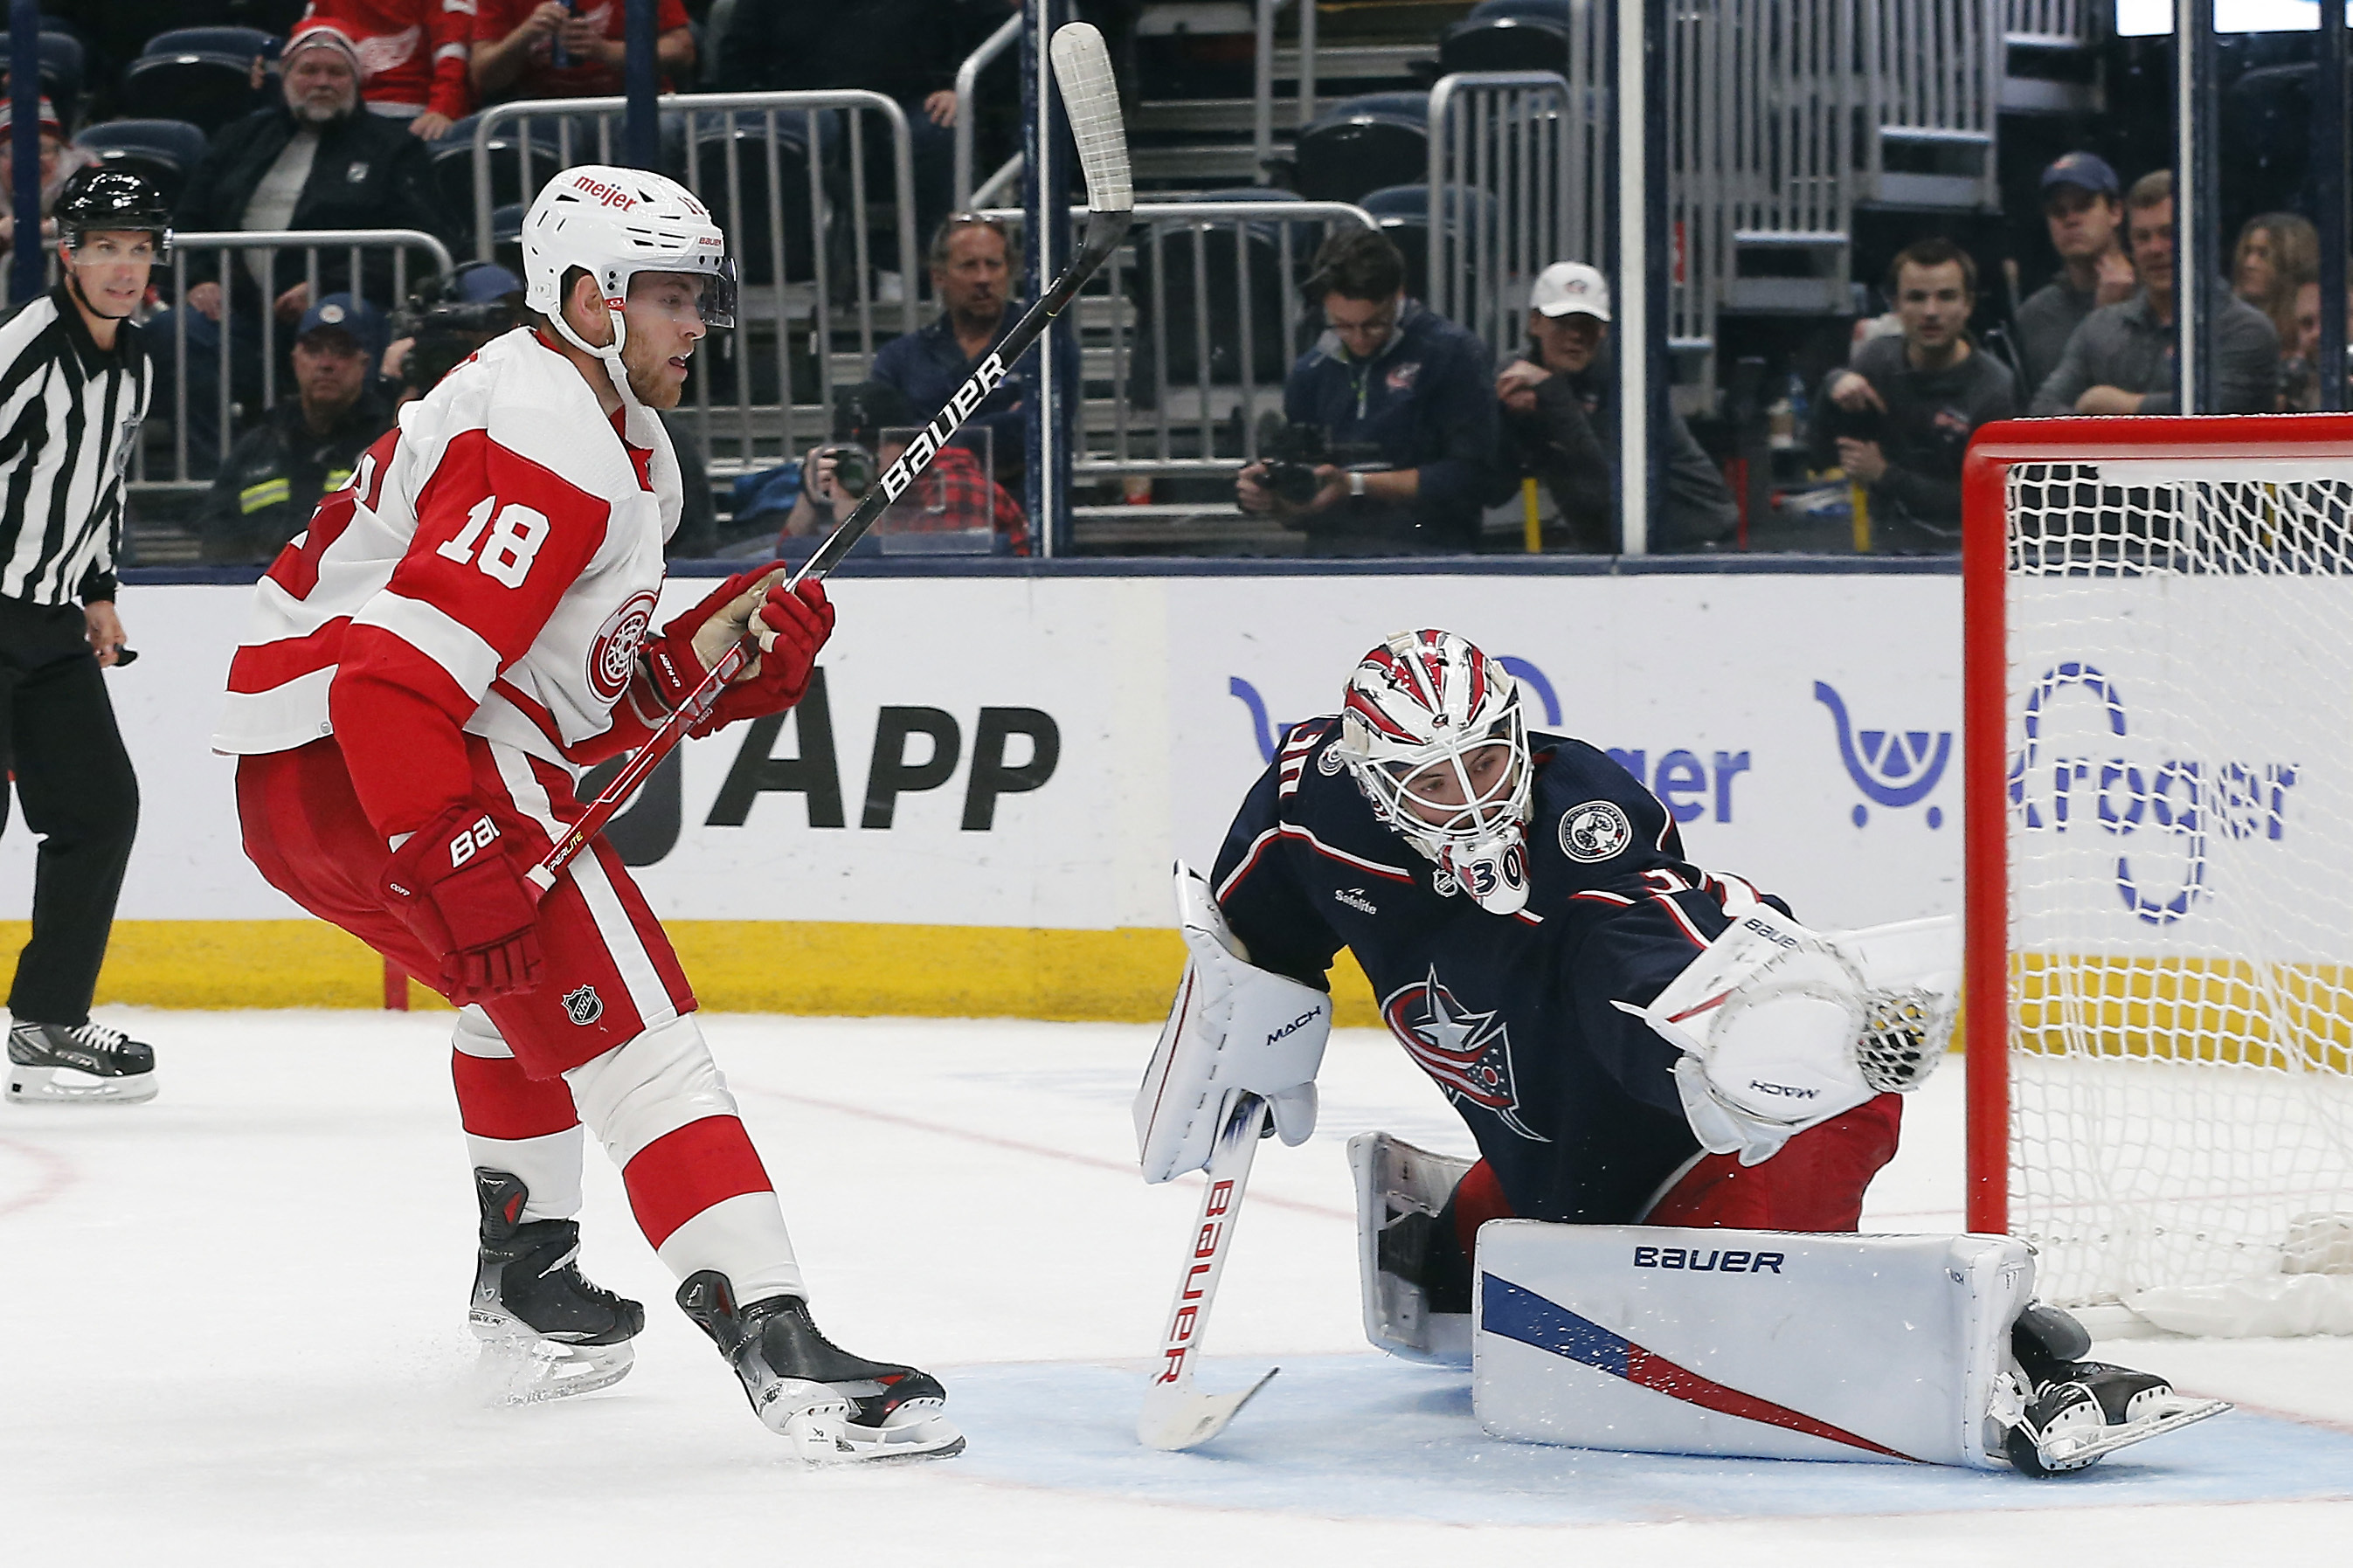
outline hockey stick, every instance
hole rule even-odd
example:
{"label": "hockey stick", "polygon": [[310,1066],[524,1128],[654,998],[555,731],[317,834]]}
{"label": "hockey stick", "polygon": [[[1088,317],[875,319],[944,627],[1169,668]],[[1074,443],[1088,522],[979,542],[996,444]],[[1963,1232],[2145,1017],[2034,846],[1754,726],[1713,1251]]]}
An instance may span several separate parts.
{"label": "hockey stick", "polygon": [[[788,585],[824,578],[904,491],[1077,295],[1086,281],[1124,239],[1135,203],[1116,86],[1102,35],[1091,25],[1073,22],[1056,31],[1049,46],[1052,67],[1073,132],[1088,194],[1089,221],[1080,249],[1070,263],[868,492],[849,517],[840,522],[789,580]],[[757,641],[748,638],[730,649],[634,754],[615,778],[527,876],[547,890],[717,701],[723,689],[758,655]]]}
{"label": "hockey stick", "polygon": [[1203,1201],[1162,1341],[1159,1363],[1145,1398],[1137,1426],[1138,1439],[1147,1447],[1166,1450],[1185,1450],[1214,1438],[1280,1369],[1272,1369],[1240,1394],[1216,1394],[1194,1392],[1191,1380],[1255,1153],[1269,1115],[1267,1102],[1254,1095],[1241,1094],[1221,1128],[1208,1168]]}

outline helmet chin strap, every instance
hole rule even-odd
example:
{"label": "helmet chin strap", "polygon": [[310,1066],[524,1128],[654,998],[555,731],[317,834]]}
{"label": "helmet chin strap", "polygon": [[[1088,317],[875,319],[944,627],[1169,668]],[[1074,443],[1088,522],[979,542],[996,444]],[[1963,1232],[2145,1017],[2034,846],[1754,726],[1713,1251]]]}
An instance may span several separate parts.
{"label": "helmet chin strap", "polygon": [[612,331],[610,345],[599,346],[589,342],[575,331],[561,309],[550,319],[559,334],[579,350],[605,362],[609,380],[625,408],[640,414],[647,411],[631,386],[621,354],[628,332],[622,312],[610,309],[608,304],[607,313]]}
{"label": "helmet chin strap", "polygon": [[79,283],[78,268],[61,266],[59,270],[69,296],[83,309],[102,319],[124,321],[136,312],[135,300],[132,308],[119,314],[111,313],[102,310],[90,301]]}

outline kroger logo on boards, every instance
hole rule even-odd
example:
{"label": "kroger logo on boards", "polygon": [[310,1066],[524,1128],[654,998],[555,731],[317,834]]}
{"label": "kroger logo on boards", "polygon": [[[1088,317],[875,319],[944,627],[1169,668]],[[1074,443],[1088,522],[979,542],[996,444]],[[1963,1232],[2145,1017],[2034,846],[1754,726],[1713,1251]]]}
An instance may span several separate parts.
{"label": "kroger logo on boards", "polygon": [[[1713,814],[1714,821],[1731,822],[1734,813],[1734,786],[1737,775],[1752,771],[1749,751],[1714,751],[1710,759],[1693,749],[1674,748],[1660,752],[1654,765],[1649,750],[1606,747],[1607,753],[1653,792],[1678,823],[1688,823]],[[1563,713],[1554,684],[1537,664],[1516,656],[1500,656],[1497,662],[1520,683],[1529,727],[1534,730],[1540,709],[1543,729],[1562,732]],[[1247,710],[1261,762],[1271,764],[1282,739],[1298,721],[1272,721],[1268,704],[1253,683],[1239,675],[1229,678],[1229,694],[1241,702]]]}
{"label": "kroger logo on boards", "polygon": [[[1954,735],[1949,731],[1853,729],[1841,694],[1824,681],[1814,682],[1813,698],[1830,710],[1842,762],[1852,782],[1870,802],[1891,810],[1902,809],[1921,802],[1937,787],[1952,757]],[[1943,808],[1931,804],[1923,815],[1929,829],[1941,827]],[[1852,807],[1852,819],[1858,829],[1870,821],[1869,805],[1859,803]]]}
{"label": "kroger logo on boards", "polygon": [[[2144,833],[2168,834],[2184,861],[2178,882],[2168,881],[2152,893],[2127,852],[2117,855],[2114,873],[2120,898],[2137,919],[2159,926],[2179,920],[2211,891],[2208,879],[2211,844],[2219,841],[2277,842],[2284,839],[2287,795],[2297,782],[2297,763],[2126,755],[2129,735],[2125,700],[2117,685],[2092,665],[2072,661],[2054,666],[2028,690],[2022,717],[2023,748],[2010,757],[2007,795],[2013,823],[2026,831],[2062,835],[2091,831],[2124,839]],[[2116,755],[2053,754],[2042,735],[2052,705],[2073,693],[2098,703],[2100,725]]]}

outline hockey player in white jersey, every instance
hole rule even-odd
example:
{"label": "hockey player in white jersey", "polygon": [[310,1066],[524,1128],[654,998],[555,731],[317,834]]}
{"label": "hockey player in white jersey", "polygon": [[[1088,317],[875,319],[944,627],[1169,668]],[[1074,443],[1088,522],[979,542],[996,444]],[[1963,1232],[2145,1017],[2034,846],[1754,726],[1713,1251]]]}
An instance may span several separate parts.
{"label": "hockey player in white jersey", "polygon": [[655,410],[676,405],[700,341],[732,321],[733,278],[723,232],[689,192],[656,174],[588,165],[562,172],[534,200],[522,233],[530,323],[488,343],[402,416],[270,567],[237,658],[216,749],[236,754],[247,851],[273,886],[364,940],[460,1005],[452,1071],[474,1166],[481,1222],[472,1324],[516,1369],[509,1397],[528,1401],[602,1387],[625,1373],[642,1309],[583,1279],[576,1265],[584,1122],[621,1168],[638,1224],[681,1282],[678,1303],[720,1348],[761,1419],[814,1461],[951,1453],[962,1447],[937,1382],[918,1369],[848,1355],[820,1334],[776,1195],[693,1019],[696,1002],[667,939],[610,845],[598,837],[542,898],[526,875],[584,809],[574,790],[581,769],[638,746],[732,646],[752,635],[762,652],[695,732],[789,708],[803,693],[834,615],[818,583],[787,589],[782,566],[744,573],[653,633],[665,542],[681,515],[681,470]]}

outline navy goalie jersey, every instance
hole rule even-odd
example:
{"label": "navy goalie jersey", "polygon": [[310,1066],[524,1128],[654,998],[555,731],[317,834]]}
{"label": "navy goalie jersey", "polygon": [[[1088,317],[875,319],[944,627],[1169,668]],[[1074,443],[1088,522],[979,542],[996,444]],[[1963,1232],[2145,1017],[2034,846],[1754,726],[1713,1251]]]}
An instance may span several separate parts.
{"label": "navy goalie jersey", "polygon": [[1739,879],[1703,872],[1687,861],[1672,815],[1636,778],[1598,749],[1570,738],[1530,734],[1534,780],[1527,846],[1531,898],[1510,917],[1485,913],[1446,873],[1382,824],[1332,747],[1339,724],[1328,716],[1297,725],[1246,799],[1218,858],[1213,883],[1229,921],[1256,965],[1320,987],[1339,948],[1349,948],[1370,980],[1387,1027],[1460,1111],[1519,1216],[1562,1222],[1632,1223],[1698,1150],[1671,1075],[1677,1050],[1611,1001],[1646,1005],[1730,921],[1725,909],[1760,896]]}

